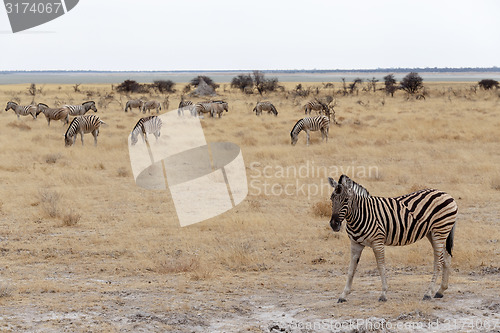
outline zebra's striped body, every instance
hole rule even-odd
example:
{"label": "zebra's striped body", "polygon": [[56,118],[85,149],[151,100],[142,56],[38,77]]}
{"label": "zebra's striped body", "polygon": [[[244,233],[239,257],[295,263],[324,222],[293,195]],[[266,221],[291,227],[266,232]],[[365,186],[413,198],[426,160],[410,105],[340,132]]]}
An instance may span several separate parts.
{"label": "zebra's striped body", "polygon": [[323,114],[324,111],[325,115],[329,115],[329,110],[328,106],[324,103],[320,101],[316,100],[313,100],[308,102],[304,105],[305,115],[309,114],[310,115],[312,110],[316,111],[319,114]]}
{"label": "zebra's striped body", "polygon": [[65,105],[61,108],[68,110],[69,115],[72,116],[76,116],[83,115],[89,111],[90,110],[94,110],[92,111],[97,112],[97,109],[94,101],[88,101],[86,102],[85,102],[80,105]]}
{"label": "zebra's striped body", "polygon": [[194,110],[196,115],[200,117],[202,114],[203,113],[210,113],[211,117],[212,115],[212,104],[210,101],[206,101],[204,102],[199,102],[195,105]]}
{"label": "zebra's striped body", "polygon": [[299,120],[294,126],[290,134],[291,136],[291,144],[295,145],[298,139],[298,135],[302,130],[306,131],[307,137],[307,145],[309,145],[309,131],[316,131],[320,130],[322,134],[322,141],[326,138],[326,142],[328,141],[329,123],[329,118],[325,116],[317,116],[313,117],[307,117]]}
{"label": "zebra's striped body", "polygon": [[16,113],[18,120],[22,114],[22,116],[32,115],[33,119],[36,119],[38,114],[39,114],[37,107],[38,106],[32,105],[22,106],[17,104],[17,103],[10,101],[12,102],[8,102],[6,106],[5,111],[7,111],[11,109]]}
{"label": "zebra's striped body", "polygon": [[69,113],[67,109],[63,108],[50,108],[45,104],[40,102],[37,106],[38,112],[40,112],[44,114],[48,123],[48,126],[50,126],[50,121],[53,120],[61,120],[64,124],[68,124],[69,122]]}
{"label": "zebra's striped body", "polygon": [[157,113],[158,114],[161,109],[161,103],[157,101],[153,100],[152,101],[148,101],[144,102],[142,109],[143,113],[146,113],[146,109],[149,112],[151,112],[151,109],[156,109]]}
{"label": "zebra's striped body", "polygon": [[255,112],[257,116],[261,114],[262,114],[263,111],[267,111],[269,113],[267,114],[272,113],[276,116],[278,115],[278,112],[274,105],[270,102],[266,101],[262,102],[258,102],[255,107],[254,106],[253,112]]}
{"label": "zebra's striped body", "polygon": [[82,147],[84,143],[83,135],[87,133],[91,133],[94,137],[94,141],[95,147],[97,144],[97,138],[101,124],[105,124],[98,116],[94,115],[82,115],[74,118],[70,124],[65,134],[65,145],[69,146],[73,145],[76,140],[77,133],[81,135]]}
{"label": "zebra's striped body", "polygon": [[191,116],[196,116],[196,114],[194,110],[194,105],[192,101],[186,100],[181,100],[178,107],[178,114],[179,116],[184,115],[184,111],[187,110],[189,110],[191,114]]}
{"label": "zebra's striped body", "polygon": [[144,103],[145,102],[140,99],[134,99],[136,100],[131,100],[127,101],[124,112],[128,112],[129,109],[132,113],[132,108],[138,108],[140,112],[141,111]]}
{"label": "zebra's striped body", "polygon": [[144,118],[139,119],[131,133],[131,145],[135,145],[138,141],[138,137],[140,134],[144,142],[148,142],[147,138],[147,134],[153,134],[157,141],[161,133],[160,133],[162,125],[162,121],[159,117],[155,116],[142,117]]}
{"label": "zebra's striped body", "polygon": [[343,174],[338,183],[329,177],[329,183],[334,189],[331,197],[332,203],[332,217],[329,223],[334,231],[339,231],[343,220],[346,219],[346,229],[351,242],[351,258],[346,286],[338,301],[344,303],[351,289],[353,277],[362,251],[365,246],[371,247],[374,252],[382,282],[382,293],[378,301],[386,301],[387,284],[385,273],[384,245],[400,246],[411,244],[425,237],[430,240],[434,253],[434,273],[429,287],[425,294],[423,299],[430,299],[440,270],[443,268],[441,285],[434,297],[441,298],[448,285],[454,229],[457,210],[457,206],[453,198],[444,192],[432,189],[428,189],[393,198],[373,197],[360,185],[354,182]]}
{"label": "zebra's striped body", "polygon": [[228,112],[228,103],[223,101],[212,101],[211,108],[211,116],[214,117],[216,113],[220,119],[224,111]]}

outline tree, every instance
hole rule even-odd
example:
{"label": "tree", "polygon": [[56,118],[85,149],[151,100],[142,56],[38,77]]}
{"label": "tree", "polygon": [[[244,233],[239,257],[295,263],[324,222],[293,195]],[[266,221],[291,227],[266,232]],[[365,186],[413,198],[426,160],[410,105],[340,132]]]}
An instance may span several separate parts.
{"label": "tree", "polygon": [[386,94],[388,95],[390,94],[392,98],[394,94],[394,93],[397,89],[396,85],[396,81],[394,77],[394,74],[389,74],[383,78],[384,80]]}
{"label": "tree", "polygon": [[125,81],[118,85],[115,89],[119,92],[131,93],[129,92],[139,92],[141,89],[141,85],[137,82],[134,80],[125,80]]}
{"label": "tree", "polygon": [[480,81],[479,80],[478,84],[482,89],[487,90],[494,88],[498,89],[499,87],[499,82],[495,80],[491,79],[484,79]]}
{"label": "tree", "polygon": [[279,82],[277,78],[266,79],[263,73],[257,70],[256,70],[254,71],[253,72],[253,79],[255,86],[257,89],[260,95],[261,95],[265,92],[269,92],[277,90],[278,86],[279,86]]}
{"label": "tree", "polygon": [[372,88],[374,93],[376,92],[376,83],[380,81],[374,77],[370,80],[368,80],[369,84],[369,88]]}
{"label": "tree", "polygon": [[252,75],[248,75],[240,74],[232,79],[231,83],[231,87],[240,89],[243,93],[247,87],[253,88],[254,82],[251,76]]}
{"label": "tree", "polygon": [[411,72],[403,78],[403,79],[400,83],[401,89],[412,95],[416,93],[422,88],[423,88],[423,83],[422,85],[423,80],[418,73],[414,72]]}
{"label": "tree", "polygon": [[176,91],[173,88],[175,84],[173,81],[169,80],[157,80],[153,82],[153,88],[157,90],[161,93],[173,93]]}

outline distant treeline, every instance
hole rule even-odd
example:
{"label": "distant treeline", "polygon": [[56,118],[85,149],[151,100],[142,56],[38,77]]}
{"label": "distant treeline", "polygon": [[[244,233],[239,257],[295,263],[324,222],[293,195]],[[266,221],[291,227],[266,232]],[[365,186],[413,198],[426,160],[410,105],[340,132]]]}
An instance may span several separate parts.
{"label": "distant treeline", "polygon": [[[487,72],[500,72],[500,67],[493,66],[495,67],[468,67],[452,68],[448,67],[440,68],[436,67],[414,68],[388,68],[366,69],[337,69],[291,70],[259,70],[264,73],[281,73],[285,74],[316,73],[406,73],[410,72],[429,73],[448,73]],[[13,71],[0,71],[0,74],[23,73],[191,73],[246,73],[250,70],[180,70],[164,71],[160,70],[156,71],[104,71],[82,70],[36,70],[32,71],[22,70],[17,70]]]}

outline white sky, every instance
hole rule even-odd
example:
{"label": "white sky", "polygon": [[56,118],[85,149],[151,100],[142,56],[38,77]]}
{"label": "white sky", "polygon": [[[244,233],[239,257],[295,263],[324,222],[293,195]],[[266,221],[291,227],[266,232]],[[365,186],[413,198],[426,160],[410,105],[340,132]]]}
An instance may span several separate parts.
{"label": "white sky", "polygon": [[12,34],[5,8],[0,6],[0,70],[217,70],[288,69],[353,69],[399,67],[483,67],[500,66],[500,0],[353,0],[292,0],[288,1],[274,0],[239,1],[233,0],[80,0],[79,4],[64,16],[48,23],[21,33]]}

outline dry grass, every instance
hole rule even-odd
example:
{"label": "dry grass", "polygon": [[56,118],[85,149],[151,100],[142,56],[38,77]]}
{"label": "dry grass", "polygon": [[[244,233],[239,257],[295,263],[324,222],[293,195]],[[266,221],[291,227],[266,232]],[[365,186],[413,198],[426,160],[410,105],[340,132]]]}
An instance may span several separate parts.
{"label": "dry grass", "polygon": [[[294,98],[289,95],[273,93],[265,97],[277,106],[279,115],[257,117],[251,111],[259,97],[229,90],[219,97],[229,102],[230,110],[220,119],[203,119],[202,123],[208,142],[229,141],[241,145],[250,189],[247,199],[233,210],[204,222],[183,228],[179,226],[169,192],[144,190],[135,185],[129,166],[127,136],[142,114],[125,113],[117,101],[99,109],[98,115],[110,126],[101,129],[96,148],[88,135],[85,146],[64,147],[64,126],[47,126],[44,121],[23,117],[18,121],[13,113],[0,113],[0,175],[1,179],[0,240],[1,255],[8,268],[0,268],[9,285],[7,297],[0,291],[0,305],[16,312],[9,302],[21,307],[35,302],[46,311],[112,311],[123,298],[118,296],[126,290],[140,292],[135,301],[146,295],[158,303],[140,303],[164,311],[161,299],[174,294],[179,303],[170,300],[172,311],[187,312],[180,304],[205,303],[234,315],[238,297],[268,293],[282,303],[303,308],[305,303],[310,304],[309,313],[323,313],[332,308],[337,317],[346,318],[355,314],[387,317],[428,315],[438,310],[419,301],[427,283],[432,266],[431,247],[425,240],[408,247],[387,249],[391,303],[373,306],[366,299],[376,299],[380,287],[373,255],[367,250],[363,255],[350,304],[343,308],[333,305],[344,284],[349,258],[349,241],[344,232],[335,235],[329,228],[330,190],[326,177],[338,178],[344,172],[367,188],[373,196],[395,196],[428,187],[444,190],[456,199],[459,207],[449,300],[462,293],[481,293],[481,286],[470,281],[470,273],[477,272],[497,295],[498,285],[482,268],[493,270],[500,267],[498,247],[500,236],[498,221],[500,179],[498,175],[500,110],[498,95],[482,91],[472,94],[465,83],[432,83],[426,85],[430,94],[425,101],[407,100],[401,93],[392,98],[376,93],[359,92],[358,96],[337,96],[337,126],[331,126],[328,144],[322,143],[320,133],[311,132],[311,145],[307,148],[303,132],[296,146],[290,146],[290,129],[304,115],[300,108],[309,98]],[[50,105],[88,100],[85,93],[75,93],[70,85],[46,85],[39,101]],[[25,85],[0,87],[0,100],[7,102],[16,91],[22,104],[28,100]],[[103,96],[111,91],[109,85],[81,85],[80,90]],[[170,105],[177,105],[181,94],[170,95]],[[320,96],[330,94],[335,90],[320,88]],[[309,298],[292,301],[295,294]],[[286,90],[295,87],[296,83],[286,83]],[[304,88],[322,85],[305,83]],[[448,88],[462,93],[455,96]],[[101,321],[102,327],[111,324],[107,321]]]}

